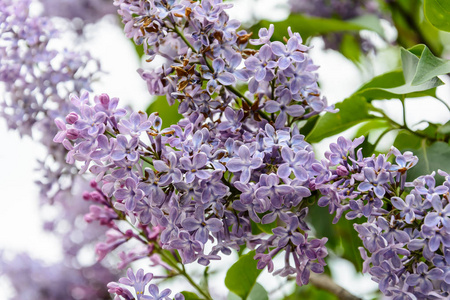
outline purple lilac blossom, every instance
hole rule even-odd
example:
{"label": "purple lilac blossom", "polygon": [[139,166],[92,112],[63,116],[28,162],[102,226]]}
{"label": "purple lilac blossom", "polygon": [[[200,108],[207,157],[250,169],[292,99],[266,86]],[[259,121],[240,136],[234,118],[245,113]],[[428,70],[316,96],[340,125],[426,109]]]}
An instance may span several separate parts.
{"label": "purple lilac blossom", "polygon": [[[320,162],[316,160],[310,146],[293,123],[316,115],[322,111],[335,111],[320,95],[312,63],[299,35],[289,32],[288,45],[270,41],[272,27],[259,33],[259,40],[253,40],[254,45],[264,43],[272,48],[261,56],[257,50],[247,48],[251,35],[238,29],[237,22],[230,20],[225,10],[229,5],[219,1],[151,1],[147,2],[116,0],[126,35],[143,47],[150,61],[158,55],[167,60],[159,69],[140,72],[151,94],[166,95],[170,104],[179,100],[183,119],[176,124],[164,129],[154,114],[140,114],[139,123],[131,120],[133,113],[112,118],[112,114],[74,96],[76,111],[102,112],[106,117],[88,119],[99,123],[76,128],[75,124],[87,119],[91,114],[71,115],[65,127],[60,124],[61,132],[72,130],[70,137],[61,133],[58,138],[68,150],[68,157],[80,160],[96,175],[102,192],[121,216],[142,230],[141,234],[117,232],[117,239],[107,241],[106,251],[123,246],[127,237],[146,243],[156,241],[154,245],[179,254],[183,263],[197,262],[203,265],[244,245],[256,250],[258,266],[281,276],[295,275],[298,286],[308,284],[310,272],[322,273],[325,265],[327,238],[315,239],[304,221],[308,209],[297,209],[301,205],[308,205],[304,198],[316,193],[323,194],[317,204],[329,207],[330,213],[336,213],[335,222],[348,210],[356,210],[349,218],[364,217],[368,222],[355,226],[370,254],[364,253],[365,267],[386,295],[399,294],[408,283],[408,276],[418,272],[440,288],[432,291],[420,291],[421,282],[411,279],[408,292],[418,296],[428,293],[448,297],[448,291],[438,274],[447,264],[426,270],[417,267],[422,256],[429,261],[440,259],[447,249],[449,236],[444,227],[436,226],[432,214],[422,227],[406,228],[406,217],[411,223],[413,216],[402,205],[388,206],[390,198],[402,196],[407,185],[401,183],[406,166],[412,166],[417,159],[411,155],[393,150],[386,154],[364,158],[358,146],[363,142],[362,138],[351,141],[341,137]],[[434,185],[431,174],[409,192],[421,198],[414,213],[418,221],[426,217],[433,206],[430,201],[435,194],[448,203],[448,188]],[[117,147],[120,136],[133,135],[126,123],[139,124],[149,122],[153,125],[133,136],[139,140],[133,149],[138,157],[122,155],[115,160],[107,156],[98,161],[91,157],[105,145],[112,154]],[[131,180],[144,194],[131,206],[123,198],[113,196]],[[277,221],[273,234],[252,234],[252,223],[260,222]],[[206,182],[214,177],[215,185],[221,180],[220,192],[201,192]],[[109,285],[118,296],[127,299],[134,296],[115,282]],[[261,71],[255,58],[277,64],[278,68]],[[273,263],[272,258],[280,252],[286,254],[285,264],[280,268]],[[214,105],[206,106],[195,100],[201,96],[215,101]],[[160,297],[161,292],[151,285],[149,297]],[[291,77],[303,76],[309,80],[292,82]],[[180,45],[167,53],[164,45]],[[240,93],[237,84],[249,89],[246,93]],[[238,54],[244,62],[240,65],[234,62]],[[97,140],[106,135],[111,143]],[[396,168],[388,159],[396,156]],[[205,252],[208,244],[213,246],[211,252]],[[438,215],[441,208],[435,204]],[[139,297],[143,297],[139,286]]]}

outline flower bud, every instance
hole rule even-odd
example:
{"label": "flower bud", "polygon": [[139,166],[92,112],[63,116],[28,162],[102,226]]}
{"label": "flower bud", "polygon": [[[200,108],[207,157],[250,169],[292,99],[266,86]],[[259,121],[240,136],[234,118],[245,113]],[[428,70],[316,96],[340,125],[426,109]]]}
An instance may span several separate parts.
{"label": "flower bud", "polygon": [[337,167],[336,172],[339,176],[344,176],[348,175],[348,170],[343,166],[341,165]]}
{"label": "flower bud", "polygon": [[77,113],[72,112],[70,113],[66,116],[66,121],[67,123],[72,125],[73,124],[77,121],[79,117]]}
{"label": "flower bud", "polygon": [[79,131],[76,129],[68,129],[67,131],[67,135],[66,135],[68,139],[73,140],[77,139],[79,135]]}
{"label": "flower bud", "polygon": [[101,104],[106,107],[109,105],[110,99],[108,95],[104,93],[100,95],[99,98]]}

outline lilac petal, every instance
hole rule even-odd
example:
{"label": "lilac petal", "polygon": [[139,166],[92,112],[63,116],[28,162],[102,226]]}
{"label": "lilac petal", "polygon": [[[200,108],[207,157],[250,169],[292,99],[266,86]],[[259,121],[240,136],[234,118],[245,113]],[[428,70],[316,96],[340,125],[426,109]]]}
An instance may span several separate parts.
{"label": "lilac petal", "polygon": [[195,234],[195,239],[199,241],[204,244],[208,241],[209,234],[208,230],[204,227],[200,227]]}
{"label": "lilac petal", "polygon": [[222,222],[218,219],[214,218],[207,220],[206,222],[208,230],[210,230],[212,232],[216,232],[220,231],[223,227],[223,226]]}
{"label": "lilac petal", "polygon": [[229,171],[233,172],[237,172],[242,170],[245,166],[240,159],[236,158],[232,158],[226,163],[226,167],[227,167]]}
{"label": "lilac petal", "polygon": [[213,61],[212,66],[215,71],[216,72],[218,73],[223,71],[225,66],[225,65],[224,61],[220,58],[218,58]]}
{"label": "lilac petal", "polygon": [[280,104],[277,102],[273,100],[271,100],[266,103],[264,108],[268,113],[272,113],[276,112],[280,110]]}
{"label": "lilac petal", "polygon": [[295,61],[297,62],[301,62],[305,60],[305,56],[302,52],[296,51],[292,53],[291,53],[290,57]]}
{"label": "lilac petal", "polygon": [[261,221],[262,224],[269,224],[275,221],[277,217],[277,214],[273,213],[269,213],[269,214],[263,216],[263,217]]}
{"label": "lilac petal", "polygon": [[440,212],[441,212],[443,207],[442,206],[442,202],[439,196],[437,195],[433,195],[431,202],[433,207],[435,211]]}
{"label": "lilac petal", "polygon": [[288,41],[286,47],[288,52],[290,52],[290,53],[296,50],[297,49],[298,41],[296,37],[291,37]]}
{"label": "lilac petal", "polygon": [[396,208],[400,210],[402,210],[406,208],[407,207],[405,203],[401,198],[397,197],[392,197],[391,200],[392,205]]}
{"label": "lilac petal", "polygon": [[159,294],[159,287],[158,289],[157,285],[153,284],[150,284],[150,286],[148,288],[149,293],[154,296],[160,295]]}
{"label": "lilac petal", "polygon": [[193,231],[199,228],[200,227],[200,223],[197,219],[190,217],[185,219],[181,222],[181,224],[183,227],[185,229],[189,231]]}
{"label": "lilac petal", "polygon": [[425,218],[425,225],[429,227],[433,227],[437,225],[439,223],[440,219],[439,214],[435,212],[431,212],[430,214],[429,212]]}
{"label": "lilac petal", "polygon": [[287,163],[285,164],[283,164],[278,168],[277,175],[282,178],[287,178],[289,177],[291,173],[291,169]]}
{"label": "lilac petal", "polygon": [[234,84],[236,81],[236,79],[234,75],[228,72],[224,72],[220,74],[219,74],[217,78],[217,80],[225,86]]}
{"label": "lilac petal", "polygon": [[211,173],[205,170],[199,170],[195,173],[196,177],[197,177],[204,180],[209,179],[211,177]]}
{"label": "lilac petal", "polygon": [[255,74],[255,79],[259,82],[263,80],[265,78],[266,74],[266,69],[264,68],[261,68],[257,69],[257,70]]}
{"label": "lilac petal", "polygon": [[283,57],[278,60],[278,65],[281,70],[284,70],[288,68],[291,63],[291,60],[287,57]]}
{"label": "lilac petal", "polygon": [[186,183],[190,183],[194,181],[195,177],[196,176],[192,173],[190,172],[186,174]]}
{"label": "lilac petal", "polygon": [[254,157],[251,161],[250,163],[250,167],[251,169],[255,169],[259,168],[262,164],[262,158],[258,157]]}
{"label": "lilac petal", "polygon": [[271,58],[272,54],[272,51],[269,45],[266,44],[261,47],[259,51],[259,58],[263,61],[267,61]]}
{"label": "lilac petal", "polygon": [[167,288],[168,289],[164,289],[160,294],[161,299],[163,299],[163,298],[168,296],[171,292],[171,290]]}
{"label": "lilac petal", "polygon": [[296,178],[301,180],[303,181],[308,179],[308,174],[306,170],[302,167],[297,167],[293,170]]}
{"label": "lilac petal", "polygon": [[305,109],[300,105],[290,105],[292,106],[288,106],[286,110],[289,115],[294,117],[298,117],[303,115],[305,111]]}
{"label": "lilac petal", "polygon": [[271,49],[274,54],[280,56],[284,55],[286,51],[285,45],[282,43],[278,41],[276,41],[271,43]]}
{"label": "lilac petal", "polygon": [[284,127],[286,123],[287,119],[287,114],[285,112],[281,112],[278,116],[275,122],[275,127],[278,128]]}
{"label": "lilac petal", "polygon": [[375,171],[371,168],[364,168],[363,170],[365,178],[370,182],[376,182],[376,176]]}
{"label": "lilac petal", "polygon": [[276,187],[276,192],[279,194],[283,195],[291,193],[295,192],[294,191],[293,187],[292,187],[288,185],[280,185]]}
{"label": "lilac petal", "polygon": [[363,183],[359,184],[358,189],[360,191],[366,191],[370,190],[373,186],[371,183],[367,182],[361,182]]}
{"label": "lilac petal", "polygon": [[443,270],[438,268],[434,268],[428,272],[428,278],[432,279],[433,280],[440,280],[442,279],[444,274]]}
{"label": "lilac petal", "polygon": [[248,69],[253,70],[257,69],[261,64],[261,63],[256,57],[252,56],[251,56],[244,61],[245,65]]}
{"label": "lilac petal", "polygon": [[419,283],[420,277],[420,275],[415,274],[411,274],[411,276],[410,274],[406,280],[406,283],[410,286],[415,286]]}
{"label": "lilac petal", "polygon": [[241,81],[248,81],[248,80],[252,74],[252,72],[248,70],[242,69],[238,70],[235,70],[234,73],[233,73],[236,78],[237,79]]}
{"label": "lilac petal", "polygon": [[159,172],[165,172],[171,169],[169,169],[169,168],[163,161],[159,160],[154,160],[153,163],[155,169]]}
{"label": "lilac petal", "polygon": [[429,241],[429,247],[432,252],[435,252],[439,247],[441,243],[441,239],[439,235],[434,235]]}
{"label": "lilac petal", "polygon": [[243,168],[241,175],[239,180],[243,183],[247,183],[249,181],[251,173],[250,175],[250,169],[248,168]]}
{"label": "lilac petal", "polygon": [[434,192],[438,194],[443,194],[447,192],[448,191],[448,187],[444,186],[439,186],[435,188]]}
{"label": "lilac petal", "polygon": [[382,199],[385,193],[385,189],[382,186],[378,185],[377,185],[374,190],[376,196],[381,199],[381,197]]}

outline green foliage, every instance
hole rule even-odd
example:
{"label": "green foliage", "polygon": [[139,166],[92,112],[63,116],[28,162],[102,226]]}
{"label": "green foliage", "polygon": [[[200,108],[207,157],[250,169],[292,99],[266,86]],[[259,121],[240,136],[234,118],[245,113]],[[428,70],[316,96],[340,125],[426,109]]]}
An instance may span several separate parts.
{"label": "green foliage", "polygon": [[276,228],[277,226],[277,221],[274,221],[274,222],[267,224],[256,223],[256,226],[263,232],[270,234],[272,234],[272,229]]}
{"label": "green foliage", "polygon": [[339,113],[326,113],[319,118],[312,131],[305,138],[308,142],[313,143],[318,142],[324,138],[332,136],[360,123],[375,118],[369,114],[369,105],[363,97],[356,96],[348,98],[335,106],[339,109]]}
{"label": "green foliage", "polygon": [[367,122],[360,127],[355,135],[355,137],[359,137],[363,135],[365,136],[374,131],[375,130],[381,129],[385,129],[390,127],[390,124],[387,120],[383,119],[377,118]]}
{"label": "green foliage", "polygon": [[[364,96],[369,101],[379,99],[398,99],[401,97],[412,97],[435,96],[435,88],[444,83],[436,76],[442,74],[442,70],[445,70],[445,64],[438,64],[436,59],[427,47],[422,45],[419,45],[408,50],[401,48],[402,70],[393,71],[381,75],[374,78],[369,82],[362,86],[354,95]],[[431,61],[438,67],[435,68],[430,65]],[[417,55],[422,48],[419,58]]]}
{"label": "green foliage", "polygon": [[308,299],[332,300],[338,300],[338,297],[326,291],[322,290],[321,290],[310,284],[301,287],[297,286],[295,286],[295,288],[294,292],[290,295],[284,297],[283,300],[287,300]]}
{"label": "green foliage", "polygon": [[[429,145],[423,140],[419,149],[414,150],[414,154],[418,156],[419,160],[418,164],[413,168],[408,171],[408,180],[411,181],[420,176],[430,174],[434,171],[440,169],[447,172],[450,172],[450,146],[448,143],[440,142],[436,142],[430,145]],[[443,178],[439,176],[436,176],[436,181],[439,185],[443,183]]]}
{"label": "green foliage", "polygon": [[251,31],[258,32],[260,28],[268,28],[270,24],[274,24],[277,29],[274,33],[272,37],[273,40],[283,40],[283,36],[287,36],[287,28],[290,26],[293,32],[299,32],[304,40],[312,36],[336,32],[357,32],[361,30],[369,30],[374,31],[383,36],[384,32],[379,22],[379,18],[373,15],[367,15],[359,17],[358,18],[346,21],[336,19],[332,19],[313,17],[297,14],[292,14],[285,20],[278,22],[273,22],[262,20],[251,28]]}
{"label": "green foliage", "polygon": [[200,300],[203,299],[196,294],[192,292],[186,291],[182,291],[181,294],[183,294],[185,298],[185,300]]}
{"label": "green foliage", "polygon": [[250,293],[255,285],[257,278],[262,270],[257,269],[257,261],[252,258],[255,256],[255,250],[241,256],[237,262],[233,264],[227,272],[225,280],[225,284],[228,289],[235,294],[243,299],[243,300],[247,299]]}
{"label": "green foliage", "polygon": [[450,31],[450,2],[447,0],[424,0],[424,9],[425,15],[431,24],[440,30],[446,31]]}
{"label": "green foliage", "polygon": [[[433,55],[429,48],[423,45],[422,51],[419,55],[420,59],[417,65],[417,68],[413,78],[411,84],[415,86],[420,85],[431,80],[437,76],[446,74],[450,72],[450,60],[445,60],[437,57]],[[419,45],[419,50],[422,45]]]}
{"label": "green foliage", "polygon": [[356,38],[356,37],[352,35],[348,34],[344,35],[341,42],[340,49],[341,54],[345,56],[346,58],[355,63],[356,63],[360,62],[363,56],[363,55],[359,42]]}
{"label": "green foliage", "polygon": [[358,249],[359,246],[362,246],[362,242],[352,224],[356,222],[355,220],[348,220],[342,217],[337,224],[331,225],[334,217],[328,213],[328,207],[320,207],[316,205],[312,205],[309,210],[308,217],[315,230],[316,234],[318,238],[327,237],[328,239],[326,247],[351,262],[355,266],[356,270],[361,271],[362,269],[362,259]]}
{"label": "green foliage", "polygon": [[[250,293],[247,298],[247,300],[268,300],[268,294],[264,287],[258,283],[256,283],[252,289]],[[242,298],[234,293],[230,292],[227,297],[227,300],[241,300]]]}
{"label": "green foliage", "polygon": [[167,127],[171,125],[176,124],[182,117],[178,112],[178,102],[171,106],[168,103],[165,96],[158,96],[148,107],[145,112],[148,114],[155,112],[157,112],[163,121],[163,127]]}

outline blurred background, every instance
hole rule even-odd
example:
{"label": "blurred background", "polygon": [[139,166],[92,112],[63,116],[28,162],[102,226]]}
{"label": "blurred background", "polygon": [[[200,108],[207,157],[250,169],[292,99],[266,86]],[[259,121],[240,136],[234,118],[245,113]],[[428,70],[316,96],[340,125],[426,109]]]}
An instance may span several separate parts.
{"label": "blurred background", "polygon": [[[302,35],[305,44],[311,46],[310,54],[318,68],[320,87],[330,103],[340,103],[374,77],[401,67],[400,47],[408,48],[418,44],[426,44],[435,56],[450,59],[450,34],[433,27],[423,14],[423,4],[421,0],[387,1],[339,0],[234,0],[229,14],[242,22],[242,27],[257,34],[258,29],[274,23],[276,30],[273,38],[280,39],[286,35],[288,26]],[[60,284],[56,266],[63,265],[61,274],[68,274],[71,270],[92,266],[96,260],[93,240],[71,254],[74,260],[70,263],[64,262],[67,255],[67,239],[76,244],[80,238],[73,234],[69,238],[65,235],[70,228],[78,228],[81,234],[91,229],[82,221],[88,205],[77,211],[78,216],[61,221],[65,207],[60,205],[43,205],[40,187],[34,183],[42,180],[41,165],[37,162],[46,156],[46,147],[38,142],[41,131],[35,129],[32,135],[21,135],[15,130],[9,130],[6,122],[0,120],[0,138],[2,142],[0,153],[0,175],[2,208],[0,212],[0,275],[0,292],[2,299],[51,299],[51,287]],[[100,62],[103,73],[97,75],[92,85],[93,94],[105,93],[121,99],[122,105],[129,105],[135,110],[146,110],[153,99],[148,94],[146,84],[135,70],[141,67],[149,68],[159,62],[147,63],[141,49],[123,35],[122,26],[111,1],[101,0],[70,1],[66,0],[32,1],[29,14],[49,17],[64,34],[51,46],[56,49],[75,48],[89,51]],[[352,227],[340,224],[336,227],[340,234],[331,244],[328,271],[335,281],[356,295],[366,299],[378,298],[377,285],[360,272],[362,261],[359,256],[357,236]],[[449,122],[450,84],[437,87],[436,93],[441,102],[432,97],[416,97],[406,100],[406,120],[412,130],[424,130],[432,124],[442,125]],[[271,294],[271,299],[293,299],[301,296],[307,299],[336,299],[310,286],[299,288],[272,276],[265,271],[258,280]],[[360,133],[366,135],[371,143],[377,142],[373,151],[386,152],[399,136],[399,131],[384,132],[384,127],[368,126],[362,121],[354,126],[350,126],[338,134],[353,137]],[[400,101],[378,99],[372,104],[382,110],[398,123],[402,123],[402,107]],[[218,283],[217,290],[225,292],[223,266],[228,266],[237,257],[230,257],[228,261],[212,262],[211,270]],[[319,157],[338,136],[332,135],[313,144]],[[173,114],[175,110],[158,103],[158,112]],[[65,197],[64,201],[83,201],[80,193]],[[174,285],[173,280],[165,283],[175,291],[182,290],[184,283]],[[33,294],[33,289],[42,291],[47,288],[47,294],[40,298]],[[118,264],[112,257],[101,262],[106,266]],[[71,292],[73,299],[85,299],[82,293]],[[26,282],[17,282],[26,272],[31,278]],[[197,266],[188,266],[189,271],[201,273]],[[119,276],[114,273],[104,277],[115,281]],[[442,75],[441,80],[449,84],[448,76]],[[80,275],[89,279],[89,272]],[[326,215],[326,209],[316,213]],[[70,219],[74,224],[63,224]],[[45,271],[45,279],[40,278]],[[355,250],[349,253],[350,246]],[[324,219],[331,220],[327,214]]]}

